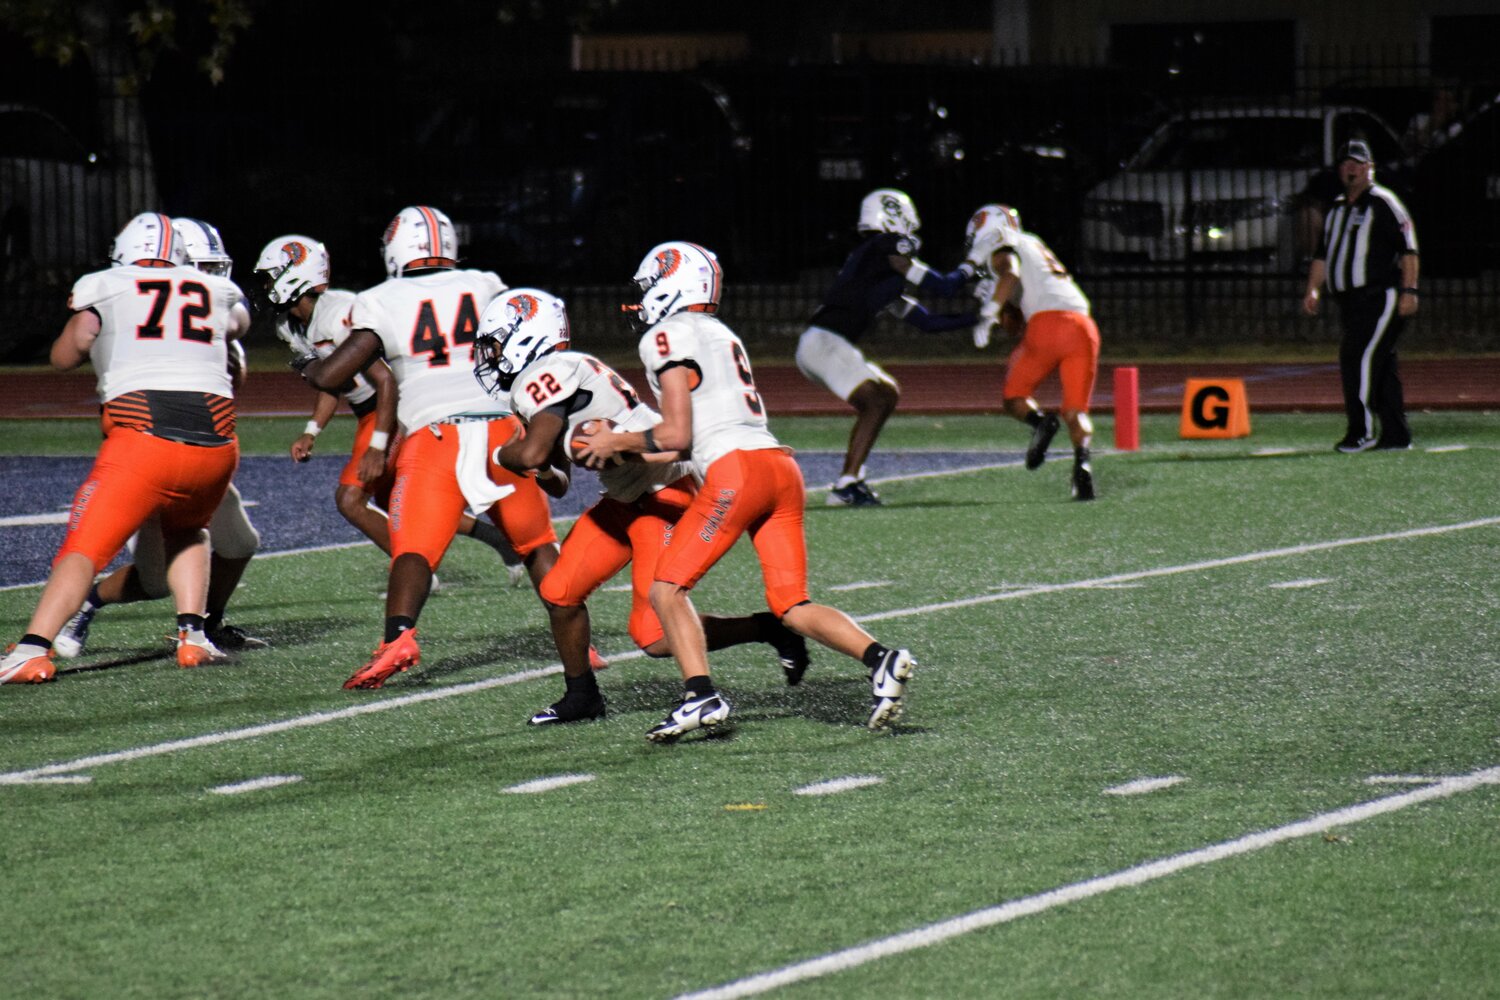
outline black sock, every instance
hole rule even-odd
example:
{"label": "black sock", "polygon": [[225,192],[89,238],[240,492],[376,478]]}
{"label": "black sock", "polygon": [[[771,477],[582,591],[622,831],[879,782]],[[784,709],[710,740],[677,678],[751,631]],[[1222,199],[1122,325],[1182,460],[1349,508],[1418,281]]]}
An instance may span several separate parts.
{"label": "black sock", "polygon": [[566,697],[575,698],[592,698],[597,696],[599,692],[597,681],[592,670],[576,677],[565,675]]}
{"label": "black sock", "polygon": [[504,554],[514,554],[504,535],[493,523],[483,519],[476,519],[473,528],[469,533],[471,537]]}
{"label": "black sock", "polygon": [[52,649],[52,642],[44,637],[35,634],[30,633],[23,635],[16,646],[31,645],[38,646],[48,650]]}
{"label": "black sock", "polygon": [[179,614],[177,617],[177,626],[179,631],[201,631],[204,627],[204,616],[196,614]]}
{"label": "black sock", "polygon": [[98,586],[96,582],[91,588],[85,602],[84,610],[96,610],[106,604],[99,592]]}
{"label": "black sock", "polygon": [[1088,447],[1076,446],[1074,450],[1075,454],[1075,463],[1080,464],[1087,462],[1091,456]]}
{"label": "black sock", "polygon": [[715,693],[715,688],[709,675],[701,675],[685,679],[684,686],[687,692],[694,697],[704,697]]}
{"label": "black sock", "polygon": [[862,662],[872,671],[877,668],[886,654],[891,651],[878,642],[872,642],[862,655]]}
{"label": "black sock", "polygon": [[1025,422],[1032,427],[1037,427],[1042,423],[1044,416],[1039,410],[1033,410],[1028,412],[1025,418]]}
{"label": "black sock", "polygon": [[208,612],[204,618],[204,631],[213,631],[217,630],[222,626],[223,620],[223,610]]}
{"label": "black sock", "polygon": [[391,616],[386,619],[384,641],[387,643],[395,641],[402,633],[415,628],[415,619],[405,616]]}
{"label": "black sock", "polygon": [[775,615],[769,612],[759,612],[752,614],[751,618],[757,632],[757,640],[763,642],[772,642],[774,637],[780,634],[780,621]]}

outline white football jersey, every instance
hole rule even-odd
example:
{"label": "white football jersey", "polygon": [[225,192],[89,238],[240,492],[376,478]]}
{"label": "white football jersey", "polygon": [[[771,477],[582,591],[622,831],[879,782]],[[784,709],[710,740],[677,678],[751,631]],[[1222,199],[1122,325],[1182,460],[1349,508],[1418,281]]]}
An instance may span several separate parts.
{"label": "white football jersey", "polygon": [[695,370],[701,379],[692,392],[693,439],[690,458],[700,481],[713,461],[734,450],[761,450],[781,446],[768,428],[764,405],[754,383],[752,370],[740,339],[722,322],[709,313],[684,311],[671,315],[646,331],[639,344],[639,354],[653,392],[660,398],[660,372],[677,363]]}
{"label": "white football jersey", "polygon": [[370,329],[379,336],[399,387],[398,418],[407,431],[457,416],[504,416],[510,412],[506,404],[489,396],[473,376],[473,345],[481,312],[506,286],[493,272],[457,269],[432,271],[388,280],[357,295],[351,308],[351,330]]}
{"label": "white football jersey", "polygon": [[[1042,240],[1031,233],[1022,233],[1017,239],[997,246],[996,250],[1012,249],[1017,260],[1021,294],[1018,306],[1027,320],[1037,312],[1058,310],[1090,315],[1090,302],[1066,269]],[[998,280],[991,267],[987,265],[980,270],[973,295],[982,303],[990,301]]]}
{"label": "white football jersey", "polygon": [[[356,296],[352,291],[328,289],[315,300],[313,312],[306,327],[285,312],[277,319],[277,336],[290,346],[294,354],[301,356],[310,353],[324,359],[347,339],[352,329],[350,322],[352,305]],[[375,397],[375,389],[361,374],[353,377],[354,389],[344,395],[352,405],[359,405]]]}
{"label": "white football jersey", "polygon": [[100,317],[101,329],[90,350],[101,402],[140,390],[196,391],[228,397],[234,396],[227,368],[227,335],[234,307],[244,299],[241,290],[228,278],[204,273],[186,265],[164,268],[129,265],[86,274],[75,283],[68,304],[74,312],[92,308]]}
{"label": "white football jersey", "polygon": [[[538,412],[560,406],[566,415],[565,441],[570,441],[578,426],[588,420],[609,420],[625,431],[644,431],[658,424],[662,417],[641,401],[631,386],[614,370],[589,354],[573,351],[554,351],[531,362],[517,377],[510,394],[514,411],[528,424]],[[622,462],[597,471],[606,496],[628,503],[694,472],[689,462],[661,463]]]}

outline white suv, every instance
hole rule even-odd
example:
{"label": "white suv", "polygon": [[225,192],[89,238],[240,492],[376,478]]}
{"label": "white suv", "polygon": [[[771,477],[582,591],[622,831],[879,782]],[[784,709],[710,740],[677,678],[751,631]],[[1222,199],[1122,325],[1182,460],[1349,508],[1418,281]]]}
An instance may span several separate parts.
{"label": "white suv", "polygon": [[1118,173],[1095,186],[1084,199],[1079,270],[1089,273],[1178,270],[1188,267],[1218,271],[1288,272],[1312,251],[1309,241],[1322,214],[1298,216],[1309,180],[1323,166],[1331,165],[1338,144],[1353,136],[1370,141],[1377,163],[1393,163],[1398,157],[1398,141],[1389,126],[1373,113],[1353,106],[1323,107],[1239,107],[1197,111],[1167,119]]}

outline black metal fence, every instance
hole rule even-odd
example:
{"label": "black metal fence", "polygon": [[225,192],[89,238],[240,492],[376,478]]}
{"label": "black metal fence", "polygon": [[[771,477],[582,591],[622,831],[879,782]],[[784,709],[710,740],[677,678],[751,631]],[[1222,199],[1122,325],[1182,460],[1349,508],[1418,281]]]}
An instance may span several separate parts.
{"label": "black metal fence", "polygon": [[[548,286],[570,299],[581,329],[629,343],[616,317],[626,281],[645,250],[664,239],[693,239],[719,251],[728,277],[727,308],[742,331],[772,345],[791,344],[850,244],[860,196],[876,186],[899,186],[913,195],[923,216],[924,257],[943,267],[957,263],[966,218],[981,203],[1007,201],[1079,276],[1110,344],[1166,351],[1331,341],[1328,323],[1303,319],[1296,308],[1323,207],[1337,190],[1329,165],[1339,142],[1357,135],[1374,145],[1379,176],[1412,208],[1424,250],[1422,314],[1409,346],[1429,350],[1500,350],[1500,83],[1477,75],[1435,83],[1428,69],[1409,61],[1308,53],[1287,73],[1228,87],[1221,75],[1197,80],[1111,66],[717,66],[686,72],[455,72],[421,81],[367,79],[337,59],[284,72],[250,57],[218,89],[165,67],[136,95],[84,80],[0,98],[0,357],[37,357],[61,324],[68,285],[100,262],[112,232],[135,211],[151,208],[208,219],[223,230],[243,286],[260,245],[283,232],[306,232],[329,244],[338,285],[357,288],[379,281],[378,233],[403,204],[434,203],[455,218],[471,265],[496,269],[509,283]],[[890,327],[876,342],[918,354]],[[962,347],[923,340],[920,352]],[[1421,115],[1440,119],[1424,133]]]}

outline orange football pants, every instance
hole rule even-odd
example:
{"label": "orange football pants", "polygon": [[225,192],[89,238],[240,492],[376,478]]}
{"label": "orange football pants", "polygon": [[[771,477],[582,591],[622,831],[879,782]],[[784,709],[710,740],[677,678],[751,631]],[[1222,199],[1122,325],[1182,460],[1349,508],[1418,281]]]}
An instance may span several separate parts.
{"label": "orange football pants", "polygon": [[[372,411],[358,418],[357,430],[350,458],[342,470],[338,481],[340,485],[358,488],[372,496],[381,507],[387,506],[395,477],[393,461],[387,459],[387,472],[367,486],[359,479],[358,470],[362,459],[367,449],[376,424],[376,413]],[[387,455],[397,455],[403,439],[399,431],[391,437],[387,450]]]}
{"label": "orange football pants", "polygon": [[631,563],[632,602],[628,629],[635,644],[643,649],[665,636],[663,628],[649,601],[649,589],[654,579],[659,557],[670,542],[674,526],[691,504],[697,486],[686,476],[656,492],[646,494],[629,504],[606,497],[585,512],[577,521],[562,544],[558,560],[542,581],[539,593],[544,600],[556,606],[580,606],[601,585],[613,577],[627,562]]}
{"label": "orange football pants", "polygon": [[729,551],[741,535],[748,534],[759,556],[768,608],[779,617],[791,608],[808,601],[806,549],[804,531],[805,486],[799,468],[785,448],[746,451],[733,451],[713,462],[691,506],[679,520],[667,548],[658,561],[655,579],[690,589]]}
{"label": "orange football pants", "polygon": [[[431,568],[436,569],[455,535],[467,505],[455,472],[459,440],[457,429],[451,425],[440,425],[441,437],[428,425],[406,436],[397,457],[396,477],[388,508],[393,559],[409,553],[421,554]],[[516,490],[491,508],[488,515],[507,538],[516,552],[524,557],[541,546],[556,541],[548,500],[532,476],[515,474],[490,461],[489,476],[497,484],[514,486]],[[520,423],[514,416],[488,421],[488,450],[492,460],[495,450],[509,441],[516,433]]]}
{"label": "orange football pants", "polygon": [[227,490],[239,460],[238,441],[214,447],[180,443],[129,428],[113,426],[104,441],[89,474],[74,496],[65,537],[54,562],[75,551],[91,559],[96,573],[104,568],[148,518],[157,513],[165,535],[206,528]]}
{"label": "orange football pants", "polygon": [[1035,313],[1028,322],[1021,342],[1011,353],[1003,390],[1004,399],[1031,397],[1041,381],[1055,369],[1062,387],[1062,409],[1084,413],[1088,412],[1092,391],[1097,375],[1100,341],[1096,324],[1090,316],[1070,311],[1053,310]]}

